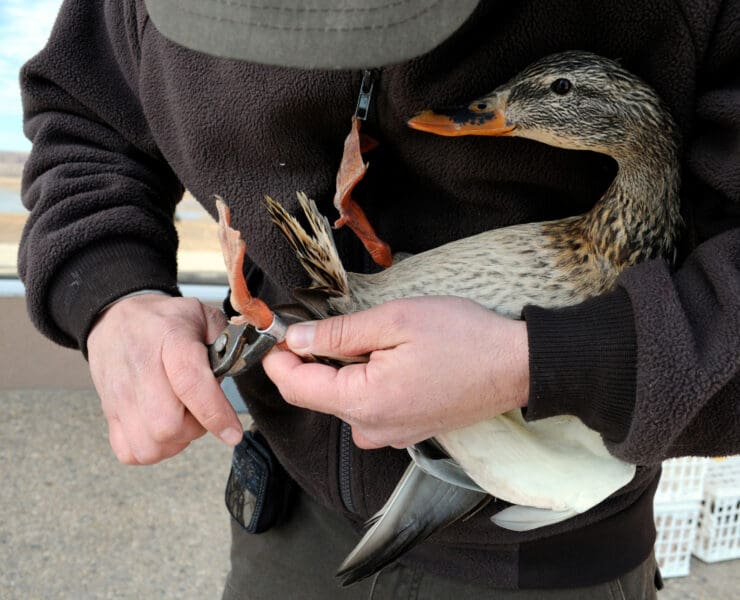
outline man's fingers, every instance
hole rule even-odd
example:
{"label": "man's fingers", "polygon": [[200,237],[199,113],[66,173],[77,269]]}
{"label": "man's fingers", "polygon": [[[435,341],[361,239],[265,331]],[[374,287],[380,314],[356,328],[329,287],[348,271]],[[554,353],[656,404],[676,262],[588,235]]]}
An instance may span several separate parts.
{"label": "man's fingers", "polygon": [[397,302],[388,302],[365,311],[333,317],[319,321],[301,323],[290,326],[287,333],[286,341],[289,348],[297,354],[335,357],[348,356],[359,356],[377,350],[393,347],[405,341],[404,325],[407,321],[407,316]]}
{"label": "man's fingers", "polygon": [[159,371],[143,380],[136,380],[133,385],[138,409],[137,414],[143,423],[141,429],[146,432],[153,441],[165,444],[174,443],[188,443],[200,437],[205,433],[205,429],[193,416],[176,395],[171,386],[170,382],[166,377],[164,365],[160,363],[153,370]]}
{"label": "man's fingers", "polygon": [[323,412],[329,412],[328,408],[336,408],[336,397],[338,393],[336,388],[337,368],[318,363],[305,363],[293,353],[274,349],[263,359],[263,366],[269,377],[275,381],[283,398],[289,403],[306,408]]}
{"label": "man's fingers", "polygon": [[166,412],[157,407],[157,417],[146,421],[146,426],[150,439],[160,444],[187,444],[205,434],[206,430],[187,409],[181,405],[172,407],[176,410]]}
{"label": "man's fingers", "polygon": [[162,359],[166,373],[175,394],[202,426],[228,444],[234,446],[241,441],[243,433],[241,423],[210,370],[205,346],[182,332],[174,331],[165,338],[162,349]]}
{"label": "man's fingers", "polygon": [[139,464],[134,455],[129,445],[120,422],[116,417],[109,417],[108,421],[109,431],[109,443],[116,457],[121,464],[134,465]]}
{"label": "man's fingers", "polygon": [[291,352],[275,350],[267,355],[263,361],[264,368],[269,377],[276,383],[283,398],[289,403],[308,409],[335,415],[351,424],[368,405],[361,400],[357,403],[354,399],[365,397],[366,381],[366,363],[350,365],[338,369],[319,363],[305,363],[297,356]]}
{"label": "man's fingers", "polygon": [[126,428],[128,424],[124,424],[123,430],[128,442],[133,461],[125,464],[147,465],[154,464],[176,455],[188,446],[190,442],[180,443],[159,443],[146,436],[137,435],[135,431]]}
{"label": "man's fingers", "polygon": [[148,435],[142,435],[142,431],[136,427],[129,421],[122,421],[117,418],[109,418],[109,442],[113,451],[120,463],[128,465],[147,465],[154,464],[176,455],[188,446],[190,441],[198,436],[192,437],[189,441],[164,443],[155,441]]}
{"label": "man's fingers", "polygon": [[366,450],[377,449],[385,446],[387,444],[378,443],[374,442],[367,437],[360,431],[354,426],[352,429],[353,442],[360,448]]}

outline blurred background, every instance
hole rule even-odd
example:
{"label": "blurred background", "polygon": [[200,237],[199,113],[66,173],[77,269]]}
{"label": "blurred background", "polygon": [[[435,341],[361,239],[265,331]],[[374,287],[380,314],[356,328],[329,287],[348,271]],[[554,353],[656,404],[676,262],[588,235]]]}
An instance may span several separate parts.
{"label": "blurred background", "polygon": [[[0,161],[0,322],[3,334],[0,344],[4,359],[0,364],[0,384],[5,390],[33,385],[63,386],[69,388],[90,387],[86,364],[76,351],[59,349],[47,342],[28,326],[23,299],[24,291],[17,277],[17,262],[18,244],[28,214],[21,200],[21,178],[23,166],[32,144],[23,134],[19,71],[25,61],[42,49],[52,28],[62,0],[0,0]],[[178,258],[180,279],[185,293],[220,303],[225,293],[226,276],[217,240],[216,225],[190,194],[186,194],[177,211],[177,226],[181,241]],[[29,357],[44,363],[45,369],[25,369]]]}
{"label": "blurred background", "polygon": [[[62,0],[0,0],[0,270],[0,461],[4,481],[0,491],[0,599],[174,598],[191,599],[219,598],[228,566],[228,517],[223,505],[223,489],[230,462],[230,450],[209,436],[195,442],[184,453],[159,465],[142,468],[123,467],[115,460],[108,445],[106,425],[81,354],[52,345],[32,328],[26,314],[23,287],[16,274],[18,244],[27,215],[20,195],[22,168],[31,146],[23,134],[18,72],[22,64],[44,46]],[[718,463],[687,459],[668,465],[655,511],[660,534],[656,548],[667,578],[661,600],[728,600],[740,597],[740,561],[729,560],[740,557],[740,466],[724,468]],[[214,224],[193,198],[186,194],[175,215],[180,236],[179,275],[184,294],[219,304],[226,292],[226,280]],[[227,380],[225,385],[231,401],[240,409],[244,407]],[[692,550],[702,555],[705,561],[692,558]]]}

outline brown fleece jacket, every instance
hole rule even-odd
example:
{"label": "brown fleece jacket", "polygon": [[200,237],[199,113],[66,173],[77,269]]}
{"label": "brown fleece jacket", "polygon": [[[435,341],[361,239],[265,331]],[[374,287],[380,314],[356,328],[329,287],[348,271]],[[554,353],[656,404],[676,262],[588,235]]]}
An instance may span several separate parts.
{"label": "brown fleece jacket", "polygon": [[[633,482],[588,513],[551,527],[521,534],[498,529],[487,519],[502,503],[433,537],[407,558],[451,576],[508,588],[586,585],[613,578],[640,563],[650,551],[654,534],[650,509],[658,462],[671,455],[740,453],[740,4],[739,0],[556,1],[484,2],[456,34],[426,56],[379,70],[367,130],[382,143],[369,157],[371,168],[357,195],[379,233],[397,251],[418,252],[486,229],[583,213],[599,198],[615,173],[613,161],[601,155],[560,150],[522,139],[439,138],[408,130],[405,120],[423,108],[460,104],[488,92],[542,55],[575,48],[616,58],[653,85],[669,107],[683,135],[682,211],[687,224],[678,270],[655,260],[624,272],[615,291],[566,310],[527,309],[532,381],[527,419],[573,413],[602,434],[614,454],[641,465]],[[24,175],[24,201],[31,212],[18,259],[32,317],[39,328],[58,343],[83,348],[93,320],[104,305],[130,291],[149,287],[177,293],[173,212],[184,185],[214,214],[213,193],[229,199],[235,226],[243,232],[254,265],[250,279],[268,301],[288,300],[290,290],[306,279],[260,203],[266,192],[294,207],[295,190],[305,190],[329,216],[335,175],[360,83],[361,72],[299,71],[220,59],[189,51],[164,39],[149,20],[142,1],[66,1],[47,47],[21,71],[27,134],[35,144]],[[336,419],[286,405],[263,375],[238,381],[254,417],[288,471],[310,493],[358,523],[378,509],[393,488],[408,459],[402,451],[352,449],[340,460],[340,424]],[[336,239],[346,267],[357,272],[372,268],[367,256],[352,234],[340,229]],[[339,493],[341,485],[349,486],[350,502]]]}

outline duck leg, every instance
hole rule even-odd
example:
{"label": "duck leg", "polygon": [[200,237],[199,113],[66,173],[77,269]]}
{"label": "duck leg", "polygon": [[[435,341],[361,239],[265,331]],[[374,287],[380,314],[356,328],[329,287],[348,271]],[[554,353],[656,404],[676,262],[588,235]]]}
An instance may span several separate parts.
{"label": "duck leg", "polygon": [[259,330],[267,330],[273,322],[274,316],[272,311],[262,300],[251,295],[243,273],[243,265],[246,252],[246,245],[239,232],[230,226],[230,210],[221,197],[216,196],[216,205],[219,217],[218,226],[218,235],[225,264],[230,288],[230,301],[232,306],[240,315],[231,319],[231,323],[236,324],[248,323],[254,326]]}
{"label": "duck leg", "polygon": [[381,266],[388,267],[392,264],[392,255],[389,245],[378,237],[363,210],[351,196],[352,190],[362,180],[368,167],[362,158],[362,152],[371,150],[378,142],[360,134],[360,121],[353,116],[351,130],[344,143],[344,151],[336,179],[336,191],[333,203],[341,215],[334,225],[337,229],[344,225],[348,225],[362,242],[375,262]]}

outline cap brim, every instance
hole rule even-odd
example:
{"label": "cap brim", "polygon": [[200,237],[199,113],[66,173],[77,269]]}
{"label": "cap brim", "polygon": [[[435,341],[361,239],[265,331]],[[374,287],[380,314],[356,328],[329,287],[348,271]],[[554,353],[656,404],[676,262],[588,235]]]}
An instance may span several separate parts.
{"label": "cap brim", "polygon": [[441,0],[407,0],[393,3],[386,0],[329,2],[316,0],[298,5],[280,0],[271,0],[270,5],[229,0],[144,0],[152,22],[165,37],[188,48],[217,56],[280,66],[332,69],[377,67],[401,62],[428,52],[441,43],[463,24],[478,4],[478,0],[445,1]]}

